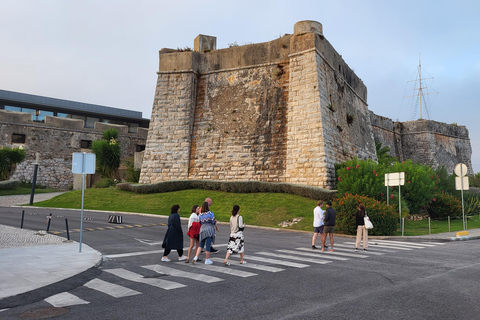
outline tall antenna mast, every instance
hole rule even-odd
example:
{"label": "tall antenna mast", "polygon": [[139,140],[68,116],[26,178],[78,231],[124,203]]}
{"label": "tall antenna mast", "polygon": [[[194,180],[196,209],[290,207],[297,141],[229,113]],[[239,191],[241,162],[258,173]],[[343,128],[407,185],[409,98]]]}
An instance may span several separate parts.
{"label": "tall antenna mast", "polygon": [[[417,95],[407,96],[405,97],[413,97],[417,96],[419,98],[420,112],[420,119],[423,119],[423,115],[422,113],[423,109],[422,104],[422,100],[425,98],[422,96],[426,95],[439,93],[438,92],[428,93],[423,93],[423,89],[424,89],[428,88],[426,86],[422,86],[422,80],[434,79],[432,78],[434,77],[426,78],[422,78],[421,73],[421,63],[420,52],[419,54],[419,58],[418,75],[419,87],[414,89],[414,90],[418,90],[418,94]],[[428,115],[428,111],[426,103],[425,102],[425,108]],[[415,80],[407,81],[410,82],[417,81],[417,79]]]}

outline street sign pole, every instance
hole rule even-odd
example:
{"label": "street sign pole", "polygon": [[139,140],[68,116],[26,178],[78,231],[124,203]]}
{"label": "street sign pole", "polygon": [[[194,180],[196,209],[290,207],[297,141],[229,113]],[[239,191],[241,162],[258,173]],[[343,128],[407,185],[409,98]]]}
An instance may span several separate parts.
{"label": "street sign pole", "polygon": [[80,231],[79,248],[79,252],[81,252],[82,246],[83,223],[84,217],[84,200],[85,180],[85,151],[82,156],[82,191],[81,210],[81,214]]}

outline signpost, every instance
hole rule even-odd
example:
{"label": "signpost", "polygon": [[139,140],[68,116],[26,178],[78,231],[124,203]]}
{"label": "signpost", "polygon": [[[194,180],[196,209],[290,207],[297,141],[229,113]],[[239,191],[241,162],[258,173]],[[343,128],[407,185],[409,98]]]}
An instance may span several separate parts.
{"label": "signpost", "polygon": [[466,165],[462,163],[458,163],[455,167],[454,171],[457,176],[455,179],[456,186],[456,190],[461,190],[462,207],[463,225],[463,230],[467,229],[465,216],[464,209],[464,205],[463,190],[469,190],[469,183],[468,176],[465,175],[468,173],[468,169]]}
{"label": "signpost", "polygon": [[84,201],[85,179],[85,174],[95,174],[95,154],[91,153],[87,153],[83,152],[84,153],[73,153],[72,170],[72,174],[82,174],[82,192],[81,215],[80,235],[79,246],[79,252],[81,252],[82,243],[83,223]]}
{"label": "signpost", "polygon": [[[400,227],[403,231],[402,227],[401,208],[401,190],[400,185],[404,185],[405,179],[405,173],[403,172],[398,172],[396,173],[386,173],[385,176],[385,185],[387,188],[387,204],[389,204],[389,196],[388,194],[389,186],[398,186],[399,188],[399,215]],[[402,231],[402,235],[403,237],[403,233]]]}

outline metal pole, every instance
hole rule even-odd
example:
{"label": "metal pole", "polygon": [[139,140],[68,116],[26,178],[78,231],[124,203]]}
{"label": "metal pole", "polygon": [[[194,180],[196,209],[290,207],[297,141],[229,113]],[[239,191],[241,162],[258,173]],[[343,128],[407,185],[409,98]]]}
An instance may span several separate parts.
{"label": "metal pole", "polygon": [[402,220],[401,215],[401,188],[399,183],[399,209],[400,223],[401,225],[401,218]]}
{"label": "metal pole", "polygon": [[464,164],[460,165],[461,179],[461,191],[462,207],[463,225],[464,230],[466,230],[466,225],[464,209],[464,204],[463,191],[464,187],[463,182],[463,175],[464,177],[463,170],[463,165]]}
{"label": "metal pole", "polygon": [[404,232],[405,222],[405,218],[403,218],[402,221],[402,236],[404,236]]}
{"label": "metal pole", "polygon": [[448,216],[448,227],[449,233],[451,231],[450,222],[450,216]]}
{"label": "metal pole", "polygon": [[21,225],[21,229],[23,229],[24,222],[24,218],[25,210],[22,210],[22,214]]}
{"label": "metal pole", "polygon": [[83,156],[82,167],[82,194],[81,213],[81,220],[80,231],[79,248],[79,252],[81,252],[82,244],[83,224],[84,204],[84,200],[85,180],[85,153],[84,151],[82,158]]}
{"label": "metal pole", "polygon": [[66,225],[67,239],[68,240],[70,240],[69,231],[68,223],[68,219],[66,217],[65,221]]}
{"label": "metal pole", "polygon": [[38,163],[37,162],[34,166],[34,173],[32,183],[31,193],[30,198],[30,205],[33,205],[34,197],[35,188],[37,176],[38,167]]}
{"label": "metal pole", "polygon": [[51,212],[49,216],[47,216],[47,222],[48,220],[47,226],[47,230],[45,231],[49,232],[50,225],[52,217],[52,213]]}
{"label": "metal pole", "polygon": [[429,216],[428,218],[429,232],[429,236],[431,233],[431,220]]}

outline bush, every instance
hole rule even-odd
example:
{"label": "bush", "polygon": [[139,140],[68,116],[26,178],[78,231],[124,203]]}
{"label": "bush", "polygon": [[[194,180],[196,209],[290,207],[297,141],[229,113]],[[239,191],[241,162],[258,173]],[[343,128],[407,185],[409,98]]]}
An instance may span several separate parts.
{"label": "bush", "polygon": [[134,167],[134,162],[133,157],[126,161],[125,160],[126,172],[126,180],[127,182],[138,183],[140,178],[141,170]]}
{"label": "bush", "polygon": [[462,210],[460,201],[455,197],[449,194],[443,193],[438,193],[433,199],[426,207],[427,212],[432,219],[443,219],[449,217],[447,216],[453,217],[457,217],[462,216]]}
{"label": "bush", "polygon": [[395,234],[399,221],[399,217],[395,206],[391,206],[372,198],[364,196],[347,194],[347,195],[336,199],[333,201],[332,206],[337,212],[336,219],[336,230],[346,234],[356,235],[355,222],[355,214],[357,211],[357,206],[361,203],[365,206],[365,210],[375,228],[369,230],[369,235],[382,235],[386,236]]}
{"label": "bush", "polygon": [[465,215],[475,215],[480,214],[480,195],[477,193],[473,193],[469,191],[469,192],[464,193],[464,209]]}
{"label": "bush", "polygon": [[114,178],[117,174],[121,161],[121,149],[118,141],[115,140],[118,138],[118,131],[112,127],[111,129],[105,130],[102,134],[103,140],[96,140],[92,142],[91,148],[92,152],[96,154],[96,167],[99,173],[102,177],[109,178]]}
{"label": "bush", "polygon": [[111,186],[115,186],[116,185],[116,181],[114,179],[106,178],[102,178],[94,183],[93,187],[96,188],[107,188]]}
{"label": "bush", "polygon": [[152,184],[129,184],[123,183],[116,186],[121,190],[144,194],[149,193],[160,193],[177,191],[191,189],[200,189],[220,191],[234,193],[285,193],[297,195],[316,200],[332,200],[337,192],[333,190],[328,190],[318,187],[299,185],[284,183],[275,183],[255,181],[226,181],[204,180],[171,180]]}
{"label": "bush", "polygon": [[9,179],[11,173],[14,169],[17,164],[22,162],[26,158],[26,153],[24,149],[16,148],[13,149],[6,147],[0,149],[0,181]]}
{"label": "bush", "polygon": [[19,187],[21,182],[20,180],[7,180],[3,181],[0,181],[0,190],[11,190],[15,189]]}

